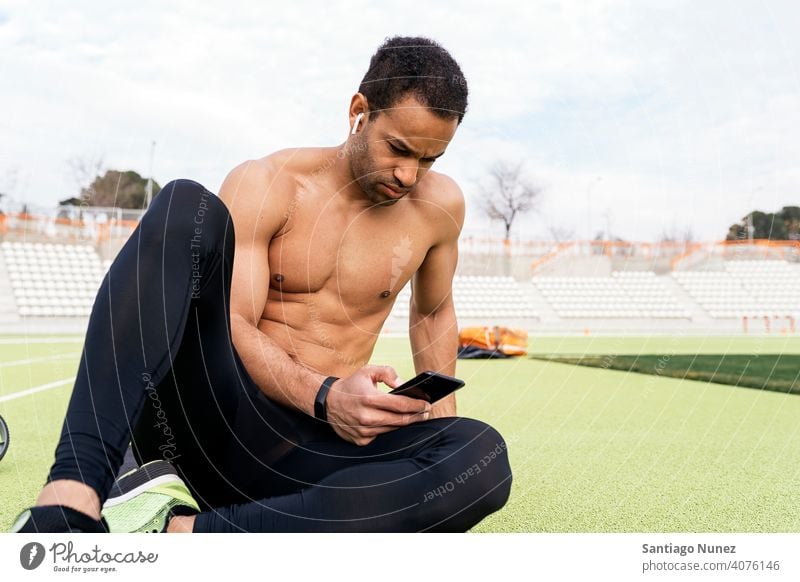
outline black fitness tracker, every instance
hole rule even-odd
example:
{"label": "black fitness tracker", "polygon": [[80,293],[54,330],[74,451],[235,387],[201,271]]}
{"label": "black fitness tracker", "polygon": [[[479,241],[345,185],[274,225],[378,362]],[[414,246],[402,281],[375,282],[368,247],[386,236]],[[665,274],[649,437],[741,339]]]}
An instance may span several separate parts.
{"label": "black fitness tracker", "polygon": [[327,421],[326,398],[332,384],[340,378],[333,376],[328,376],[323,382],[317,394],[314,405],[314,414],[317,419],[325,422]]}

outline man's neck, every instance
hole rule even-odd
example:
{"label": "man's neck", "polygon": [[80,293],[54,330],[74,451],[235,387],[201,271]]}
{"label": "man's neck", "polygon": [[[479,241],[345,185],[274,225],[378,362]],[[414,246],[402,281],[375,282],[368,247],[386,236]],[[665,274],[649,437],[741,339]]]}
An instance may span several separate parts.
{"label": "man's neck", "polygon": [[330,175],[332,176],[335,194],[348,204],[368,208],[374,206],[357,182],[352,170],[349,158],[353,145],[346,141],[335,148],[332,158],[333,164],[330,171]]}

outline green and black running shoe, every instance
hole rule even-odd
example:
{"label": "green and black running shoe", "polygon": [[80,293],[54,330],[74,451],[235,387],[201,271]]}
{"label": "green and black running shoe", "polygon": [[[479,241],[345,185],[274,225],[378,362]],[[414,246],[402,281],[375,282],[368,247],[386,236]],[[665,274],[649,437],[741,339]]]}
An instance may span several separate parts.
{"label": "green and black running shoe", "polygon": [[105,519],[112,533],[132,533],[136,532],[153,533],[165,532],[170,517],[178,515],[194,515],[200,511],[197,503],[173,466],[165,461],[160,460],[147,463],[123,475],[116,481],[102,510],[102,515]]}

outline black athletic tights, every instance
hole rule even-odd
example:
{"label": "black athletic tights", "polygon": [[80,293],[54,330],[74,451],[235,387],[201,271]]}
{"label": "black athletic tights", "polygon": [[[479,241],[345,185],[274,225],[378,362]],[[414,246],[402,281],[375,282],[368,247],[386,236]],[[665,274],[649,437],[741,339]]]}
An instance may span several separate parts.
{"label": "black athletic tights", "polygon": [[223,202],[195,181],[177,180],[165,185],[119,253],[102,282],[92,310],[75,385],[48,481],[73,478],[94,488],[104,503],[130,441],[139,463],[165,458],[174,464],[204,510],[196,519],[195,532],[259,531],[266,532],[465,531],[505,504],[513,481],[503,436],[487,424],[470,418],[439,418],[417,423],[378,436],[366,447],[342,441],[329,425],[265,398],[247,373],[231,341],[228,313],[234,249],[233,223]]}

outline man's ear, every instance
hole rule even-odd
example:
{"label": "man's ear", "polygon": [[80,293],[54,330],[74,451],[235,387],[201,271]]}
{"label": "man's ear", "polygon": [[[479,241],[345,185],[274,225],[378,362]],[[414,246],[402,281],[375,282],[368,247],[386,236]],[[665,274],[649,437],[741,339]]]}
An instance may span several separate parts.
{"label": "man's ear", "polygon": [[369,104],[367,98],[361,93],[357,93],[352,96],[349,111],[349,121],[351,128],[356,126],[356,118],[360,113],[362,116],[361,123],[366,122],[369,118]]}

